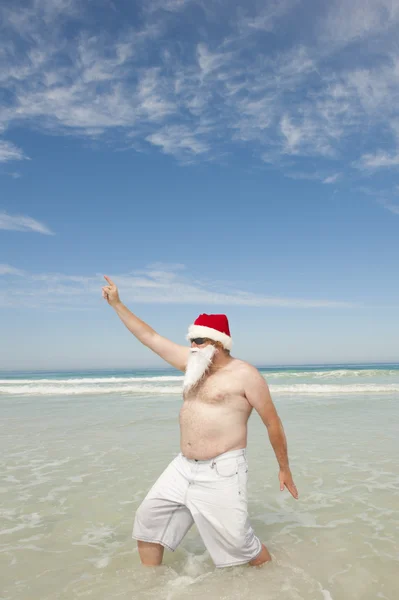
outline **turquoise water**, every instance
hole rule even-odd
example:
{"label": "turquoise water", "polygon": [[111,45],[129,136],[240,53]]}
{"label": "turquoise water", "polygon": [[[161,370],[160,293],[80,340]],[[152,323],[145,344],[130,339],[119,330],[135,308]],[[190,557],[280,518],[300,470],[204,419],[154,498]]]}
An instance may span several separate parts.
{"label": "turquoise water", "polygon": [[337,365],[329,366],[272,367],[263,370],[287,436],[291,470],[300,495],[298,502],[278,486],[278,465],[264,426],[256,412],[250,417],[248,445],[249,475],[249,511],[252,525],[273,556],[273,562],[261,569],[241,567],[216,571],[194,526],[175,553],[166,552],[163,568],[143,571],[131,533],[134,513],[150,486],[179,450],[178,414],[181,404],[182,375],[172,370],[145,371],[25,372],[0,374],[0,559],[1,600],[74,600],[78,598],[183,600],[200,598],[238,600],[356,600],[397,599],[399,497],[398,432],[399,412],[399,365]]}
{"label": "turquoise water", "polygon": [[[0,373],[0,395],[40,395],[109,394],[181,395],[182,374],[172,369],[165,370],[130,370],[43,372],[28,372]],[[392,393],[399,392],[399,364],[382,364],[380,365],[348,365],[285,367],[261,367],[260,370],[268,381],[272,393],[285,393],[327,395],[331,393],[344,394],[371,393]]]}

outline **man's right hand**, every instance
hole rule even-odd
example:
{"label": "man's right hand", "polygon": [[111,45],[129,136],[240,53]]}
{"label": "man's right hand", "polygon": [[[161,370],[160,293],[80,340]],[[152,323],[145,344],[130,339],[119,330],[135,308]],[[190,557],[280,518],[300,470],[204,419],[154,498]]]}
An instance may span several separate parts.
{"label": "man's right hand", "polygon": [[108,304],[114,307],[121,302],[120,300],[117,286],[112,281],[110,278],[104,275],[104,277],[108,283],[108,285],[102,288],[102,294],[103,298],[107,300]]}

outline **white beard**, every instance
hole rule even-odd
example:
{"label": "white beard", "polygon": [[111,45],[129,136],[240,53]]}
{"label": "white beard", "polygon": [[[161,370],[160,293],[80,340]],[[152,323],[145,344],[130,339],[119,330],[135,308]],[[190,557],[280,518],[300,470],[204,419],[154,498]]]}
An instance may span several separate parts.
{"label": "white beard", "polygon": [[183,391],[186,392],[190,389],[196,386],[206,373],[211,365],[217,348],[211,344],[202,349],[198,348],[191,348],[183,383]]}

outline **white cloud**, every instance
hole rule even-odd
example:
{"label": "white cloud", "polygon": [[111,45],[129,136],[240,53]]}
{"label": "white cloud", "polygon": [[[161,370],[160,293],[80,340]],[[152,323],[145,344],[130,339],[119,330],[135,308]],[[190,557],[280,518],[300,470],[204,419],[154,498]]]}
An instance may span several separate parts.
{"label": "white cloud", "polygon": [[10,275],[23,276],[25,272],[19,269],[18,269],[6,264],[0,264],[0,275]]}
{"label": "white cloud", "polygon": [[168,99],[170,95],[169,84],[167,80],[160,78],[160,68],[152,68],[144,72],[139,82],[137,94],[138,96],[138,110],[151,121],[159,121],[172,114],[176,111],[176,106],[172,99]]}
{"label": "white cloud", "polygon": [[381,206],[392,213],[399,215],[399,204],[394,202],[399,194],[399,186],[390,184],[388,179],[387,185],[375,187],[377,186],[372,187],[371,185],[367,186],[361,186],[357,187],[357,191],[367,196],[371,197]]}
{"label": "white cloud", "polygon": [[384,201],[381,202],[381,203],[384,207],[385,208],[391,212],[396,215],[399,215],[399,204],[394,204]]}
{"label": "white cloud", "polygon": [[0,229],[7,230],[22,231],[27,232],[27,231],[40,233],[48,235],[55,235],[47,226],[40,222],[32,218],[27,216],[17,215],[10,215],[5,212],[0,212]]}
{"label": "white cloud", "polygon": [[21,160],[25,158],[23,151],[13,144],[4,140],[0,140],[0,162],[8,162],[14,160]]}
{"label": "white cloud", "polygon": [[194,0],[149,0],[144,4],[144,9],[150,12],[153,12],[157,10],[163,10],[173,12],[177,12],[182,10],[190,4],[192,4]]}
{"label": "white cloud", "polygon": [[331,156],[335,153],[332,144],[330,143],[331,139],[328,130],[324,129],[317,117],[306,116],[300,121],[294,124],[288,115],[284,115],[281,120],[280,126],[282,135],[284,139],[282,146],[282,152],[291,155],[308,155]]}
{"label": "white cloud", "polygon": [[[301,308],[353,308],[356,304],[343,301],[316,299],[304,299],[292,297],[281,297],[267,296],[234,288],[224,283],[225,291],[220,291],[221,285],[195,279],[181,273],[183,265],[177,265],[177,268],[162,268],[162,262],[157,269],[153,266],[128,274],[115,274],[109,275],[119,288],[121,298],[128,303],[183,304],[195,304],[210,305]],[[54,310],[75,309],[99,306],[102,302],[101,289],[106,283],[102,275],[88,276],[76,276],[57,273],[31,274],[24,273],[24,280],[16,278],[8,290],[3,289],[0,293],[0,306],[40,308],[48,307]]]}
{"label": "white cloud", "polygon": [[290,118],[285,114],[281,120],[281,134],[286,138],[285,152],[290,153],[295,153],[296,149],[301,142],[304,134],[303,130],[299,127],[293,125]]}
{"label": "white cloud", "polygon": [[160,147],[165,154],[170,154],[175,156],[182,160],[191,158],[198,155],[206,153],[209,149],[208,144],[200,139],[197,131],[192,131],[187,127],[183,125],[171,125],[163,128],[157,132],[148,136],[146,139],[152,144]]}
{"label": "white cloud", "polygon": [[[249,142],[258,140],[262,142],[266,139],[268,135],[272,137],[267,129],[271,127],[274,121],[275,111],[275,107],[272,98],[266,93],[265,96],[259,99],[255,99],[247,98],[237,103],[238,113],[236,121],[231,124],[231,127],[235,132],[232,139],[238,139],[243,142]],[[272,139],[269,139],[269,143],[272,143]]]}
{"label": "white cloud", "polygon": [[198,62],[202,75],[206,76],[220,69],[227,64],[230,63],[233,57],[233,52],[224,52],[226,51],[212,53],[204,43],[202,43],[197,45],[197,50]]}
{"label": "white cloud", "polygon": [[[82,35],[78,44],[76,52],[76,65],[80,70],[83,81],[88,84],[116,80],[120,79],[123,74],[123,67],[133,57],[135,49],[133,41],[126,36],[116,40],[116,42],[113,46],[110,54],[104,56],[103,45],[105,41],[101,36],[92,36]],[[52,73],[52,79],[49,83],[56,83]]]}
{"label": "white cloud", "polygon": [[324,184],[331,184],[336,182],[341,178],[341,174],[337,173],[332,175],[328,175],[324,172],[320,171],[291,171],[286,167],[284,170],[286,176],[292,179],[301,180],[318,181]]}
{"label": "white cloud", "polygon": [[282,17],[292,9],[298,2],[298,0],[270,0],[264,5],[266,5],[259,13],[254,16],[243,18],[239,24],[240,29],[252,29],[270,32],[274,29],[276,21]]}
{"label": "white cloud", "polygon": [[344,45],[374,35],[395,26],[399,19],[399,3],[395,0],[351,0],[351,3],[346,0],[336,0],[328,4],[329,10],[327,17],[318,21],[320,37],[325,44],[327,42],[335,46]]}
{"label": "white cloud", "polygon": [[[131,27],[111,36],[104,33],[91,35],[84,29],[73,38],[68,41],[62,27],[70,13],[66,9],[78,6],[69,2],[57,2],[53,14],[49,11],[48,18],[53,18],[52,27],[44,27],[34,10],[28,11],[29,18],[11,10],[6,11],[13,40],[0,46],[0,79],[15,101],[0,111],[0,127],[6,128],[19,121],[62,133],[74,132],[85,135],[96,135],[108,129],[121,127],[130,128],[139,120],[152,120],[170,113],[171,102],[164,99],[164,89],[158,93],[162,78],[155,79],[156,69],[147,69],[140,65],[142,51],[159,36],[162,26],[155,23],[146,24],[138,31]],[[18,52],[19,38],[28,36],[36,41],[28,52]],[[40,3],[44,11],[46,3]]]}
{"label": "white cloud", "polygon": [[303,76],[311,73],[317,69],[318,59],[316,53],[303,45],[299,45],[290,50],[283,53],[277,57],[275,68],[275,76],[279,81],[279,85],[290,87],[295,86],[296,83],[301,80]]}
{"label": "white cloud", "polygon": [[[8,27],[0,43],[0,80],[8,101],[0,109],[0,131],[18,125],[55,133],[91,137],[126,148],[126,139],[134,140],[134,148],[141,149],[146,142],[183,162],[212,159],[233,151],[235,146],[248,148],[253,156],[277,166],[289,157],[293,164],[301,158],[316,157],[338,163],[325,166],[324,184],[333,183],[334,173],[359,160],[360,148],[371,148],[359,161],[365,169],[396,165],[399,139],[396,111],[399,99],[399,50],[390,37],[399,18],[398,3],[390,0],[356,0],[352,3],[335,0],[320,10],[320,17],[306,20],[306,27],[289,29],[290,39],[286,36],[284,24],[290,25],[299,3],[295,0],[273,0],[263,4],[252,0],[233,7],[229,2],[205,3],[201,0],[155,0],[141,5],[135,26],[125,22],[110,33],[105,24],[100,30],[90,15],[91,4],[68,0],[29,0],[23,12],[11,4],[0,12]],[[0,161],[23,159],[23,151],[8,142],[0,142]],[[375,149],[379,135],[393,138],[382,154]],[[220,33],[209,28],[223,12],[224,18]],[[354,41],[361,45],[352,53],[338,54]],[[378,52],[372,53],[370,40],[378,35]],[[197,23],[188,29],[195,8]],[[67,29],[73,17],[73,34]],[[276,33],[275,40],[270,37],[270,30]]]}
{"label": "white cloud", "polygon": [[368,169],[372,170],[382,168],[386,168],[395,167],[399,166],[399,153],[391,155],[385,152],[380,150],[374,154],[370,153],[364,154],[361,158],[357,165],[360,169]]}
{"label": "white cloud", "polygon": [[335,183],[341,178],[341,174],[340,173],[336,173],[336,174],[328,176],[327,177],[323,179],[323,183],[326,184],[331,184]]}

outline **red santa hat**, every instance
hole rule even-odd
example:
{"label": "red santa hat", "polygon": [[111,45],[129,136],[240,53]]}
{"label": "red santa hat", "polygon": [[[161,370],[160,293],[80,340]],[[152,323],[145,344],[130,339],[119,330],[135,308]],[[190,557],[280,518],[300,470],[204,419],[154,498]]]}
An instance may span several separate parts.
{"label": "red santa hat", "polygon": [[232,341],[227,316],[223,314],[201,314],[189,328],[187,338],[188,340],[201,337],[211,339],[211,340],[221,342],[223,346],[226,350],[230,350],[232,346]]}

